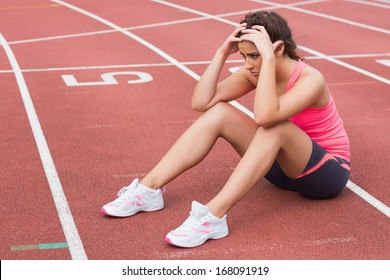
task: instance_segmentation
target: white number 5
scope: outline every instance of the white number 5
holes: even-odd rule
[[[62,77],[65,82],[67,86],[92,86],[107,85],[111,85],[118,84],[118,82],[115,78],[114,76],[119,75],[129,75],[136,76],[136,79],[131,79],[127,81],[129,84],[142,83],[148,82],[153,80],[153,77],[149,74],[144,72],[132,71],[127,71],[125,72],[115,72],[105,73],[101,75],[101,77],[102,81],[92,82],[78,82],[76,79],[74,75],[62,75]]]

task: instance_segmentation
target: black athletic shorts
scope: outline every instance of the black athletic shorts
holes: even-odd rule
[[[327,199],[337,196],[345,187],[349,178],[350,172],[350,163],[343,159],[332,155],[312,140],[313,146],[312,153],[308,163],[302,174],[296,178],[290,178],[285,174],[277,161],[275,161],[273,165],[265,177],[268,181],[277,186],[284,189],[298,192],[305,197],[312,199]]]

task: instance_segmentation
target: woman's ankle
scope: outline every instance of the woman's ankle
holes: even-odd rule
[[[152,189],[156,189],[155,190],[160,188],[163,187],[157,184],[157,183],[150,179],[146,177],[141,180],[140,181],[139,183],[144,186]]]

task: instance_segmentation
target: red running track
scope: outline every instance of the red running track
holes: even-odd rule
[[[100,1],[72,0],[65,2],[38,0],[3,0],[0,5],[0,31],[3,37],[0,59],[1,153],[1,194],[2,230],[0,252],[1,259],[305,259],[390,259],[390,214],[389,164],[390,115],[389,68],[390,44],[389,5],[378,1],[317,1],[294,5],[293,1],[268,2],[264,1],[184,1],[104,0]],[[206,202],[217,193],[234,168],[239,158],[226,143],[219,141],[207,160],[167,185],[165,210],[150,214],[142,213],[126,220],[103,217],[99,212],[101,206],[112,199],[120,188],[150,170],[178,137],[200,115],[190,109],[191,93],[197,78],[204,70],[214,51],[232,30],[233,26],[249,11],[263,8],[276,10],[287,18],[308,62],[322,71],[333,95],[350,137],[352,148],[352,176],[347,189],[336,199],[324,201],[307,200],[297,194],[280,190],[263,180],[228,213],[230,236],[193,249],[180,249],[169,246],[163,240],[167,232],[176,227],[187,217],[192,200]],[[232,56],[222,75],[227,77],[230,68],[243,64],[238,56]],[[35,139],[43,134],[49,154],[43,155],[37,150],[45,144]],[[238,101],[251,110],[253,95],[248,95]],[[16,80],[17,65],[9,59],[12,53],[15,57],[23,75]],[[109,73],[111,83],[103,85],[101,75]],[[24,108],[30,95],[35,110]],[[72,75],[77,82],[76,86],[63,76]],[[28,89],[19,88],[24,81]],[[365,190],[363,198],[356,193]],[[38,122],[31,121],[35,113]]]

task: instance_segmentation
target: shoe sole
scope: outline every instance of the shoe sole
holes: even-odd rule
[[[177,247],[186,248],[191,248],[199,246],[203,244],[207,241],[211,239],[214,240],[223,238],[229,235],[229,232],[215,232],[204,238],[192,243],[184,244],[174,243],[167,235],[164,240],[169,244]]]
[[[104,207],[99,211],[104,215],[113,217],[117,217],[121,218],[133,216],[139,212],[151,212],[160,210],[164,208],[164,205],[159,204],[151,208],[151,206],[150,205],[146,205],[142,207],[137,208],[136,211],[133,211],[129,213],[128,213],[108,212]]]

